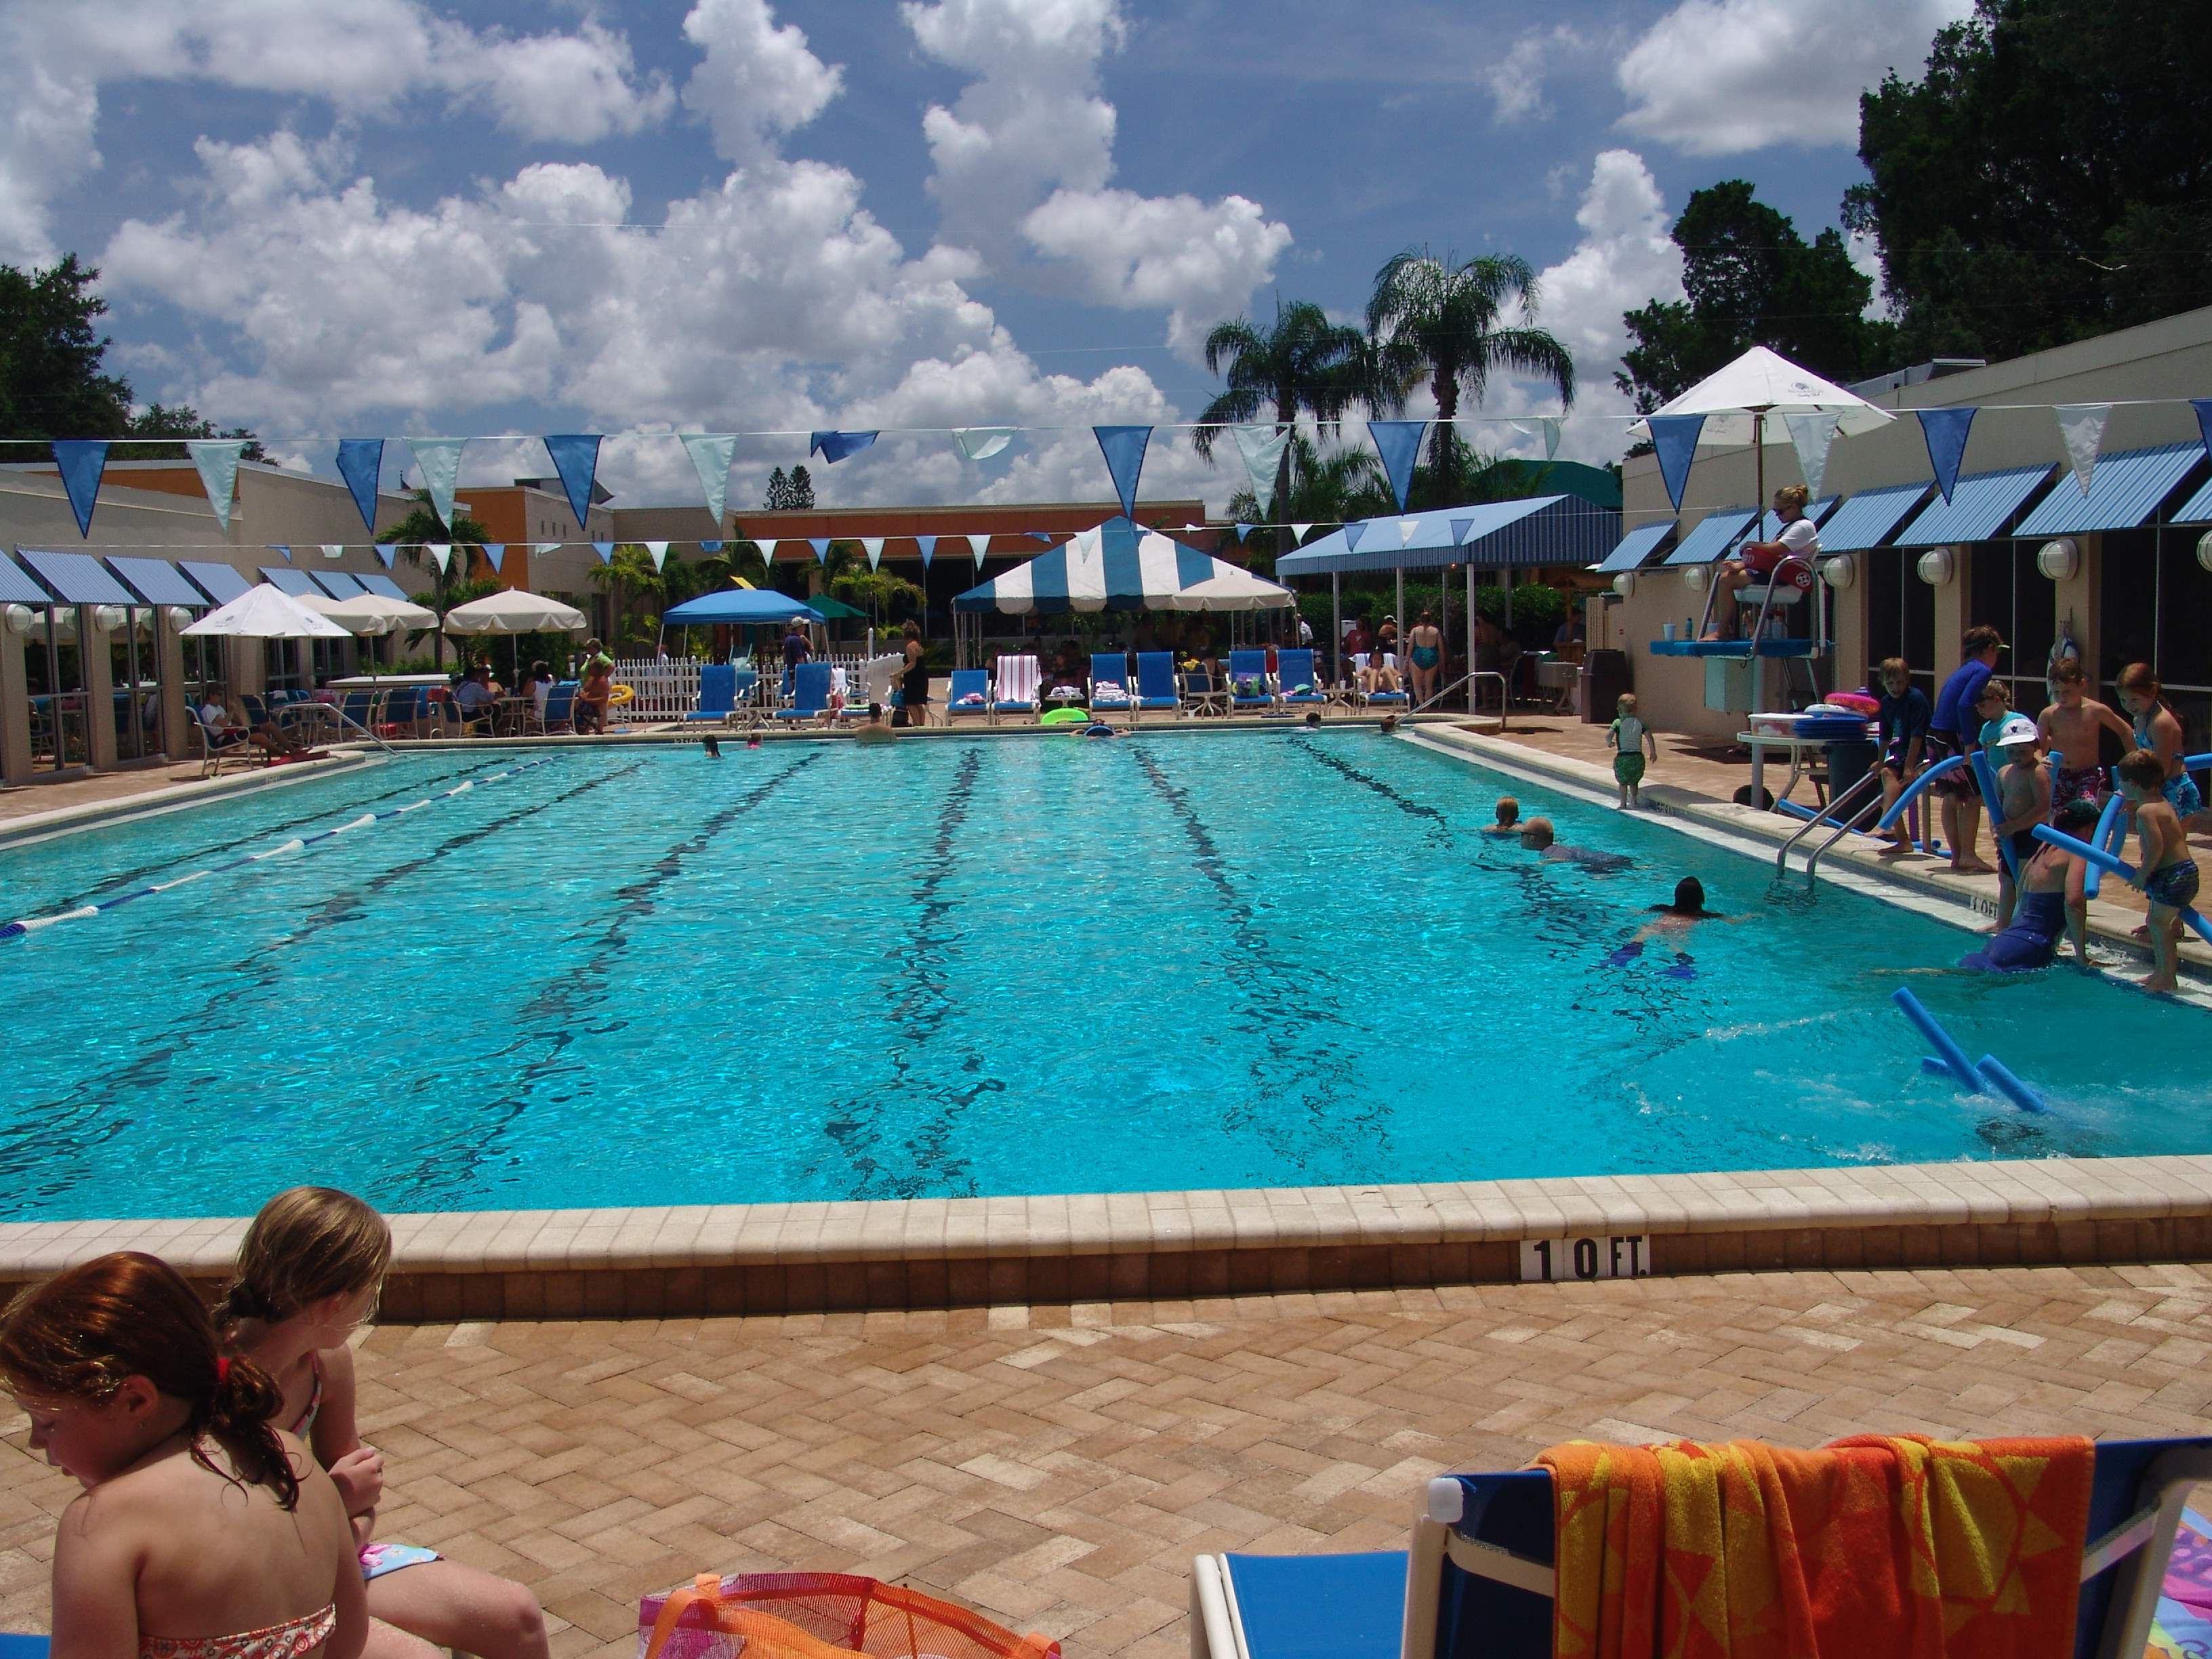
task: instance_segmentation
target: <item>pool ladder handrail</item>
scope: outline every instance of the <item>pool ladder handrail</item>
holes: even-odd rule
[[[317,721],[327,716],[336,721],[341,734],[349,726],[387,754],[396,756],[396,752],[388,743],[374,731],[346,714],[341,703],[326,703],[316,702],[304,702],[289,706],[288,712],[311,712]],[[345,741],[343,735],[337,741]]]
[[[1868,803],[1881,788],[1881,775],[1879,768],[1869,771],[1845,790],[1832,795],[1829,800],[1782,845],[1775,862],[1777,880],[1787,875],[1787,859],[1794,848],[1818,828],[1833,822],[1836,832],[1810,854],[1805,871],[1809,888],[1820,857],[1846,834],[1851,833],[1856,808]],[[1842,815],[1832,821],[1831,814]]]
[[[1469,685],[1469,717],[1475,715],[1473,681],[1492,680],[1498,681],[1500,693],[1499,732],[1504,732],[1510,707],[1510,684],[1504,674],[1496,671],[1476,670],[1465,674],[1444,686],[1421,704],[1408,708],[1408,716],[1428,710],[1462,685]]]

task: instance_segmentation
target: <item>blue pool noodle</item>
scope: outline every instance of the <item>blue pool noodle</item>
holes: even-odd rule
[[[1992,1055],[1985,1054],[1978,1063],[1979,1073],[1996,1091],[2009,1099],[2022,1110],[2033,1114],[2042,1114],[2047,1111],[2046,1105],[2039,1095]]]
[[[1977,746],[1972,753],[1971,761],[1979,789],[1990,817],[1992,833],[2007,872],[2017,883],[2019,877],[2016,857],[2008,837],[1996,834],[1995,825],[2002,819],[2002,796],[1994,766],[1985,750]]]
[[[1915,800],[1936,780],[1966,765],[1966,758],[1962,756],[1952,756],[1936,763],[1905,787],[1875,825],[1877,831],[1886,830],[1893,826]]]
[[[1961,1086],[1972,1093],[1983,1092],[1983,1079],[1959,1045],[1908,988],[1900,987],[1893,992],[1893,1000],[1936,1049],[1938,1062]]]
[[[2116,791],[2108,797],[2090,840],[2092,846],[2109,850],[2117,847],[2118,837],[2114,830],[2115,823],[2121,818],[2124,804],[2124,798]],[[2085,894],[2091,898],[2098,896],[2104,870],[2095,861],[2089,861],[2085,876]]]
[[[2069,836],[2047,825],[2034,825],[2033,834],[2038,838],[2082,858],[2094,868],[2100,866],[2133,883],[2136,878],[2135,868],[2112,854]],[[2208,943],[2212,943],[2212,926],[2194,907],[2185,907],[2179,912],[2182,921]]]

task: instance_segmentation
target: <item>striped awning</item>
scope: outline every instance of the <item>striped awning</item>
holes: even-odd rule
[[[228,603],[247,592],[253,584],[233,566],[222,562],[185,560],[179,562],[181,568],[219,605]]]
[[[166,559],[110,556],[106,563],[140,599],[149,605],[171,605],[204,609],[210,601],[173,563]]]
[[[356,579],[367,592],[386,598],[407,601],[410,597],[389,574],[373,572],[358,575]]]
[[[1675,528],[1675,521],[1670,519],[1631,531],[1595,568],[1598,574],[1608,574],[1638,569],[1658,550]]]
[[[1285,607],[1295,602],[1288,589],[1119,517],[1078,534],[1066,544],[958,596],[952,603],[957,611],[1018,614],[1128,610],[1227,611]]]
[[[1278,577],[1406,569],[1434,569],[1463,563],[1486,568],[1563,566],[1584,567],[1607,556],[1620,541],[1620,513],[1571,495],[1557,495],[1380,517],[1346,525],[1276,562]]]
[[[259,573],[264,580],[288,595],[295,598],[308,596],[325,597],[306,571],[296,568],[262,567]]]
[[[1859,492],[1844,501],[1822,528],[1820,537],[1823,552],[1832,554],[1867,550],[1881,546],[1893,532],[1928,496],[1932,486],[1925,482]]]
[[[2143,523],[2174,493],[2205,456],[2203,444],[2192,442],[2116,453],[2097,459],[2086,495],[2068,473],[2013,533],[2025,538],[2134,528]]]
[[[310,570],[309,575],[330,597],[338,599],[357,597],[367,591],[358,578],[347,572],[329,570]]]
[[[1924,547],[1948,544],[1967,544],[1995,538],[2035,491],[2050,478],[2055,468],[2047,463],[1975,475],[1958,480],[1948,503],[1938,499],[1927,507],[1896,541],[1899,547]]]
[[[1750,525],[1753,516],[1752,508],[1726,508],[1710,514],[1685,536],[1664,562],[1668,567],[1711,563],[1723,556]]]
[[[16,564],[3,556],[0,556],[0,603],[50,605],[53,599]]]
[[[17,552],[57,599],[66,605],[116,605],[132,607],[139,604],[137,597],[122,586],[112,572],[89,554],[21,548]]]

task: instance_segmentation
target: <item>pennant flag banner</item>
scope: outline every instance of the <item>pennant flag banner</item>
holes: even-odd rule
[[[1474,522],[1473,519],[1454,519],[1449,521],[1453,545],[1456,546],[1463,544]]]
[[[556,551],[563,544],[559,543],[540,543],[531,544],[533,556],[543,556]]]
[[[1231,429],[1248,474],[1249,486],[1263,517],[1273,510],[1279,465],[1291,436],[1291,428],[1267,425],[1237,425]]]
[[[1315,527],[1311,521],[1305,522],[1294,522],[1291,526],[1294,536],[1294,544],[1302,544],[1307,534]]]
[[[2190,400],[2199,423],[2201,437],[2209,457],[2212,457],[2212,398],[2194,398]]]
[[[684,434],[681,438],[700,481],[707,507],[719,528],[726,510],[729,469],[732,462],[737,438],[729,434]]]
[[[1940,493],[1948,505],[1958,478],[1976,410],[1972,407],[1916,410],[1923,431],[1923,437]]]
[[[410,438],[406,441],[419,468],[434,508],[441,523],[451,528],[460,461],[465,438]]]
[[[1368,529],[1367,524],[1361,521],[1347,522],[1344,526],[1344,532],[1347,550],[1356,552]]]
[[[647,541],[643,544],[653,562],[656,572],[663,570],[670,543],[665,540]]]
[[[505,544],[484,544],[482,550],[494,574],[501,573],[506,547]]]
[[[1254,526],[1251,523],[1240,521],[1234,526],[1237,538],[1240,544],[1245,543]]]
[[[995,457],[1007,447],[1016,433],[1016,428],[1009,427],[978,427],[955,430],[954,436],[957,446],[966,460],[978,462]]]
[[[878,569],[886,539],[881,537],[860,538],[871,570]]]
[[[1152,426],[1094,426],[1094,434],[1103,455],[1125,516],[1133,517],[1141,470],[1152,429]]]
[[[2094,468],[2101,447],[2102,437],[2112,408],[2108,404],[2054,405],[2054,413],[2069,455],[2071,468],[2082,495],[2089,493]]]
[[[719,555],[726,544],[723,540],[702,540],[697,544],[704,555]]]
[[[808,543],[814,553],[818,563],[825,564],[830,541],[830,538],[809,538]]]
[[[386,570],[394,568],[398,545],[390,544],[374,544],[374,550]]]
[[[289,545],[278,544],[270,544],[270,550],[279,553],[288,563],[292,562],[292,550]]]
[[[1826,462],[1841,417],[1834,413],[1813,412],[1784,415],[1784,419],[1808,491],[1816,498],[1821,495]]]
[[[1032,539],[1047,545],[1051,545],[1053,539],[1052,532],[1039,531],[1031,531],[1025,533]]]
[[[932,562],[938,538],[933,536],[916,536],[915,539],[917,544],[925,572],[928,569]]]
[[[1420,524],[1418,518],[1402,518],[1397,522],[1402,546],[1409,544],[1412,538],[1419,531]]]
[[[611,563],[615,544],[611,541],[594,541],[590,544],[603,565]]]
[[[447,571],[453,555],[453,547],[451,544],[430,544],[426,546],[439,572],[442,574]]]
[[[586,527],[593,490],[597,461],[603,440],[601,434],[577,434],[545,435],[543,441],[561,482],[580,528]]]
[[[322,544],[319,547],[323,556],[327,559],[335,561],[342,557],[344,550],[344,544]]]
[[[236,479],[245,446],[244,441],[206,440],[188,441],[186,447],[221,527],[228,532],[233,507]]]
[[[337,465],[368,532],[374,534],[384,441],[380,439],[342,439],[337,446]]]
[[[1371,421],[1368,423],[1370,438],[1382,463],[1400,512],[1405,512],[1412,473],[1428,422],[1425,421]]]
[[[82,538],[87,536],[99,487],[109,451],[109,441],[98,440],[52,440],[51,447]]]
[[[1545,460],[1548,464],[1556,459],[1559,441],[1562,422],[1553,417],[1540,417],[1532,423],[1515,420],[1508,422],[1514,430],[1527,435],[1533,435],[1539,431],[1542,433],[1545,447]]]
[[[874,444],[878,434],[876,430],[848,432],[837,431],[816,431],[811,434],[810,455],[819,453],[827,464],[834,464]]]
[[[1677,513],[1680,509],[1696,447],[1706,416],[1700,415],[1647,416],[1646,424],[1669,498]]]
[[[991,538],[988,534],[969,534],[964,538],[969,542],[975,566],[979,570],[985,560],[987,551]]]

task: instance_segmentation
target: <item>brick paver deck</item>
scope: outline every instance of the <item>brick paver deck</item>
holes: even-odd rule
[[[1288,1553],[1401,1545],[1423,1480],[1444,1468],[1509,1467],[1561,1438],[1754,1436],[1804,1446],[1851,1431],[2072,1431],[2105,1437],[2206,1432],[2212,1415],[2212,1273],[2157,1267],[1748,1275],[1550,1287],[1486,1287],[1153,1304],[707,1321],[385,1328],[362,1339],[365,1434],[391,1458],[383,1531],[531,1582],[555,1618],[561,1659],[632,1655],[636,1597],[702,1570],[846,1569],[902,1579],[1063,1638],[1069,1655],[1181,1656],[1189,1557],[1223,1547]],[[0,1488],[0,1626],[44,1628],[53,1518],[75,1488],[27,1456],[21,1414],[7,1423]]]

